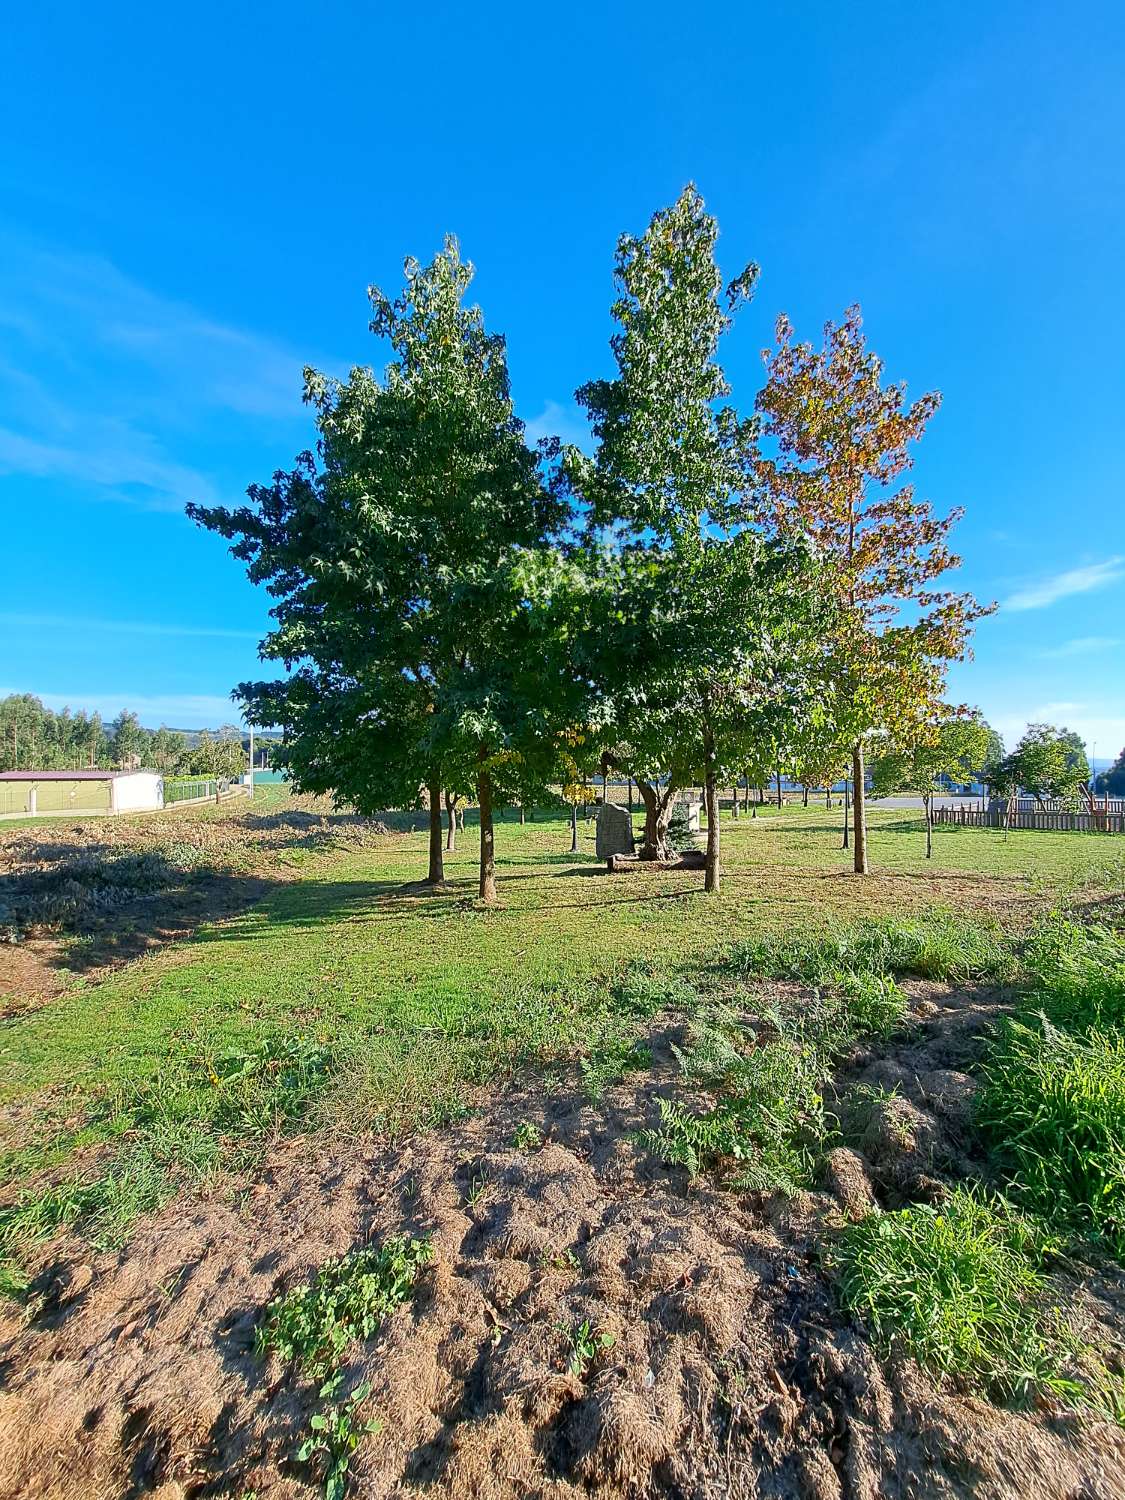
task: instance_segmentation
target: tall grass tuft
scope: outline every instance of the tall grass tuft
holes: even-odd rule
[[[1046,1317],[1040,1301],[1045,1285],[1039,1265],[1049,1246],[1038,1227],[1001,1200],[958,1189],[942,1207],[916,1205],[894,1213],[875,1214],[844,1230],[831,1256],[843,1305],[865,1323],[885,1353],[898,1341],[923,1365],[940,1373],[960,1377],[996,1398],[1026,1400],[1046,1389],[1065,1399],[1075,1399],[1082,1389],[1064,1370],[1070,1349],[1063,1329]]]

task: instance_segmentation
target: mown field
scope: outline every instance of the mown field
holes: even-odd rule
[[[840,843],[840,812],[792,807],[724,821],[723,894],[705,898],[699,873],[647,870],[609,877],[594,858],[591,822],[574,857],[566,818],[544,813],[497,828],[502,906],[477,907],[472,816],[438,893],[419,887],[426,841],[419,814],[370,822],[331,815],[270,786],[249,806],[185,811],[90,832],[24,827],[0,871],[0,923],[55,981],[19,992],[28,965],[2,963],[0,1246],[11,1315],[7,1356],[26,1376],[10,1410],[13,1474],[54,1401],[35,1372],[66,1354],[86,1403],[58,1420],[58,1453],[96,1457],[109,1495],[125,1469],[181,1484],[192,1463],[232,1494],[303,1495],[329,1479],[339,1454],[296,1453],[311,1412],[358,1427],[361,1406],[389,1429],[356,1442],[356,1493],[399,1494],[424,1481],[442,1493],[659,1494],[711,1483],[728,1493],[832,1496],[907,1482],[924,1408],[948,1401],[931,1494],[1009,1494],[1005,1452],[1034,1464],[1042,1494],[1111,1493],[1125,1471],[1125,1375],[1113,1347],[1125,1325],[1125,1297],[1116,1260],[1125,1242],[1125,949],[1120,938],[1125,839],[939,828],[927,862],[920,813],[874,809],[869,825],[873,877],[856,881]],[[669,1323],[663,1306],[612,1280],[598,1246],[620,1243],[625,1261],[667,1241],[674,1272],[718,1310]],[[136,1364],[96,1355],[112,1329],[137,1325],[178,1402],[212,1413],[197,1433],[155,1418]],[[924,1370],[896,1401],[875,1399],[885,1361]],[[796,1412],[750,1421],[754,1384],[773,1371],[759,1414],[787,1390]],[[973,1413],[977,1395],[1014,1414],[991,1433]],[[93,1409],[121,1412],[122,1432],[82,1434]],[[678,1373],[663,1398],[647,1379],[675,1349]],[[49,1464],[34,1494],[82,1494]],[[351,1407],[315,1389],[328,1367],[344,1381]],[[816,1325],[829,1341],[813,1360],[793,1329]],[[263,1394],[258,1373],[273,1358],[289,1372]],[[171,1378],[192,1349],[198,1391]],[[543,1380],[546,1406],[533,1417],[518,1405]],[[180,925],[160,921],[162,892],[186,914]],[[801,1452],[825,1451],[817,1490]],[[494,1477],[506,1441],[514,1478]],[[142,1403],[145,1433],[124,1431]],[[499,1269],[521,1292],[497,1290]]]

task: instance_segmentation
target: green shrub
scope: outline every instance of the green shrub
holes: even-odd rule
[[[297,1288],[271,1301],[255,1338],[260,1353],[275,1352],[281,1359],[297,1361],[312,1379],[323,1379],[334,1370],[353,1341],[370,1337],[393,1310],[412,1298],[420,1269],[432,1259],[433,1251],[429,1238],[415,1239],[400,1236],[322,1264],[311,1287]]]

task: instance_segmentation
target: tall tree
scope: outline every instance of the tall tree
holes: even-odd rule
[[[810,537],[834,585],[841,614],[830,640],[829,671],[836,688],[834,714],[850,745],[855,796],[854,869],[867,874],[864,744],[874,730],[900,738],[933,718],[942,700],[948,662],[965,657],[973,622],[986,612],[971,595],[935,587],[959,563],[946,541],[961,512],[958,508],[942,518],[901,479],[912,463],[910,448],[923,434],[941,399],[933,392],[908,403],[904,384],[884,384],[882,362],[867,349],[858,308],[852,307],[840,324],[826,324],[822,349],[796,341],[788,318],[778,318],[774,348],[764,353],[768,381],[756,401],[773,455],[762,452],[757,461],[759,517],[781,537],[797,533]]]
[[[456,778],[444,771],[472,756],[481,815],[480,896],[495,899],[492,779],[498,753],[510,751],[535,718],[527,700],[535,685],[514,656],[543,621],[529,622],[517,591],[533,578],[543,602],[554,590],[527,561],[527,553],[547,543],[564,516],[564,506],[546,490],[511,401],[504,340],[486,331],[480,308],[463,303],[474,271],[452,239],[426,268],[407,260],[404,291],[395,299],[371,287],[372,332],[388,342],[393,356],[382,377],[359,367],[342,383],[307,369],[305,395],[316,411],[319,463],[308,453],[269,486],[251,486],[248,508],[188,507],[193,518],[237,542],[232,550],[275,597],[276,628],[263,643],[262,655],[287,666],[283,681],[243,683],[237,691],[253,723],[282,726],[283,740],[274,758],[303,789],[327,792],[364,810],[416,803],[424,786],[430,816],[429,880],[443,880],[441,791]],[[541,663],[540,708],[554,688]]]
[[[131,768],[133,761],[143,756],[147,749],[149,737],[147,732],[141,726],[137,714],[123,709],[112,723],[111,730],[113,757],[120,767],[127,769]]]
[[[735,308],[751,296],[759,270],[750,264],[724,290],[715,255],[718,226],[690,183],[672,206],[656,213],[643,236],[622,235],[616,251],[613,349],[618,374],[583,386],[576,397],[590,415],[598,450],[592,462],[572,449],[564,471],[588,508],[588,538],[617,554],[621,566],[608,629],[598,639],[603,667],[592,674],[607,687],[603,706],[609,749],[637,779],[646,807],[645,853],[661,853],[661,821],[678,780],[688,774],[702,778],[709,818],[705,889],[717,892],[721,880],[718,787],[736,774],[755,716],[782,696],[776,672],[786,648],[795,661],[791,630],[802,614],[793,604],[808,555],[788,539],[770,549],[748,529],[743,489],[756,426],[724,402],[730,393],[717,350]]]

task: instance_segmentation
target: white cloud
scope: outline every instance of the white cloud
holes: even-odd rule
[[[553,400],[547,400],[541,412],[525,424],[527,442],[533,445],[542,437],[556,436],[566,443],[581,447],[589,446],[590,440],[589,428],[581,412],[571,402],[565,405]]]
[[[1125,557],[1118,555],[1087,566],[1066,570],[1016,592],[1004,602],[1003,608],[1010,611],[1026,611],[1048,606],[1065,597],[1092,591],[1125,577]]]
[[[183,637],[258,641],[264,632],[258,632],[200,625],[184,625],[139,621],[118,621],[66,615],[23,613],[0,613],[0,626],[32,630],[57,628],[89,634],[98,633],[129,634],[153,637]]]
[[[1125,638],[1098,636],[1090,636],[1072,639],[1056,647],[1043,649],[1037,654],[1048,659],[1064,659],[1072,657],[1097,653],[1125,647]]]

